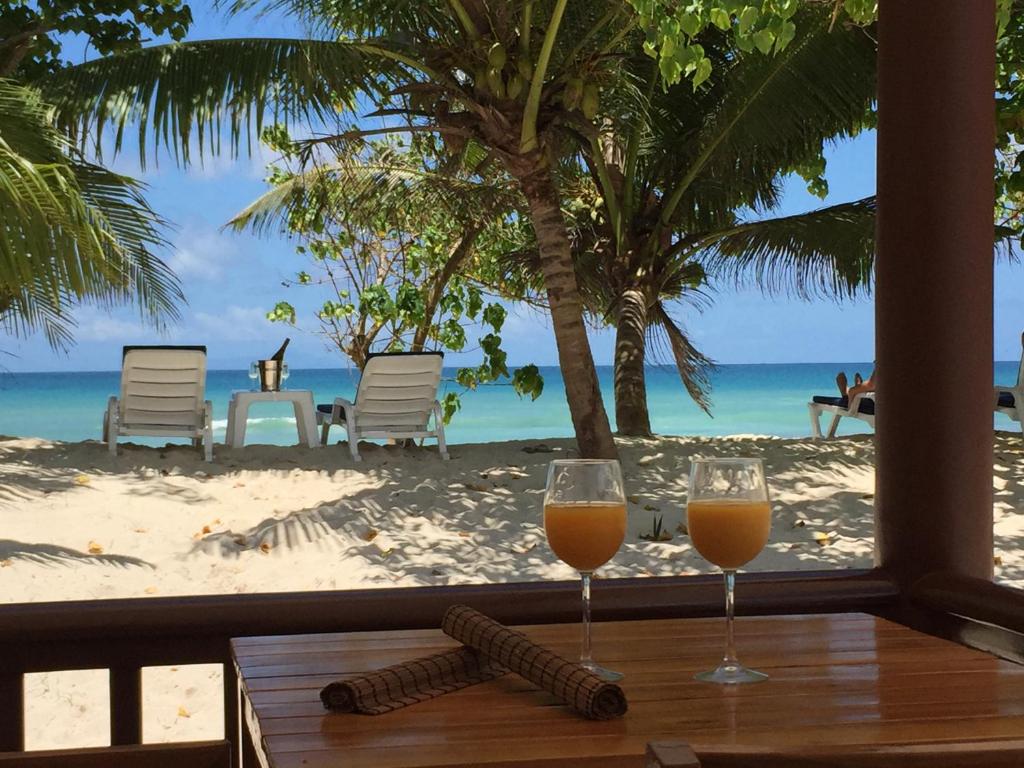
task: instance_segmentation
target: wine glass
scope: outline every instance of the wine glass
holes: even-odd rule
[[[257,388],[257,381],[259,377],[259,369],[258,362],[254,361],[249,364],[248,376],[251,381],[251,388],[254,392]]]
[[[592,572],[612,558],[624,540],[626,529],[626,502],[620,465],[616,460],[555,460],[550,463],[544,500],[544,527],[550,547],[561,560],[576,569],[581,576],[583,611],[581,665],[607,680],[619,680],[622,675],[595,664],[591,656],[590,587]]]
[[[762,461],[758,459],[734,458],[695,459],[691,465],[687,511],[687,527],[693,545],[705,559],[721,568],[724,574],[726,595],[726,644],[723,658],[717,669],[697,674],[694,678],[707,682],[730,684],[757,682],[767,679],[767,675],[745,667],[737,660],[734,638],[734,598],[736,570],[757,556],[768,541],[771,522],[767,485]]]
[[[284,383],[288,378],[290,374],[289,367],[287,363],[282,363],[281,368],[281,376],[282,390],[284,387]]]

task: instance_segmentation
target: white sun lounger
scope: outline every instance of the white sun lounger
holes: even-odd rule
[[[415,353],[383,353],[370,355],[363,369],[354,402],[337,397],[332,404],[317,405],[317,424],[322,425],[321,444],[327,444],[330,427],[335,424],[345,427],[352,459],[359,461],[358,441],[363,438],[392,439],[436,437],[442,459],[448,460],[441,407],[437,397],[443,363],[443,354],[439,352],[419,352]],[[433,415],[433,430],[427,427]]]
[[[204,399],[206,371],[206,348],[201,346],[125,346],[123,354],[120,395],[109,398],[104,420],[103,439],[108,443],[110,454],[117,455],[117,437],[133,435],[177,437],[190,438],[196,447],[202,440],[205,461],[212,461],[212,402]]]
[[[994,391],[994,410],[1007,416],[1016,421],[1024,428],[1024,334],[1022,334],[1022,356],[1019,368],[1017,381],[1015,386],[995,386]]]
[[[845,397],[814,396],[808,406],[812,429],[812,434],[815,439],[822,439],[822,434],[820,424],[820,418],[823,413],[832,413],[832,418],[827,435],[829,439],[834,438],[840,421],[843,417],[854,418],[864,421],[873,427],[875,422],[875,396],[873,392],[857,394],[850,403]]]

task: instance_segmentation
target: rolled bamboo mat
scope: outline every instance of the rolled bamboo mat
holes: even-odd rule
[[[587,718],[598,720],[612,719],[623,715],[627,709],[627,701],[620,687],[603,680],[578,663],[569,661],[534,643],[523,635],[507,628],[468,606],[457,605],[447,609],[441,629],[457,641],[479,652],[484,658],[517,674],[545,690]]]
[[[461,647],[452,650],[398,664],[367,674],[331,683],[322,690],[320,696],[325,707],[333,711],[376,715],[392,711],[501,676],[507,672],[471,648]]]

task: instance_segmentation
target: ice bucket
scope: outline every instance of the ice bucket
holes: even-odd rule
[[[261,391],[280,391],[281,385],[282,363],[275,360],[258,360],[260,387]]]

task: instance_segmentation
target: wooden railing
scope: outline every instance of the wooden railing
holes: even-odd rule
[[[104,668],[110,671],[111,744],[119,746],[142,743],[142,667],[220,662],[224,667],[224,733],[239,755],[237,681],[230,658],[229,639],[239,636],[437,627],[446,608],[455,603],[469,604],[508,624],[571,622],[579,617],[579,586],[571,581],[518,584],[89,601],[0,605],[0,752],[24,749],[24,674],[34,672]],[[738,605],[743,615],[853,611],[882,613],[894,611],[898,595],[895,585],[877,571],[826,571],[743,575],[738,584]],[[710,616],[722,614],[723,594],[719,577],[691,576],[607,580],[593,586],[596,620]]]
[[[231,768],[231,747],[225,740],[218,741],[136,746],[126,746],[72,750],[53,750],[11,753],[0,753],[0,768]]]
[[[904,622],[919,629],[993,654],[1018,663],[1024,663],[1024,591],[1004,586],[981,579],[940,572],[923,577],[909,589],[909,604],[902,613]]]

